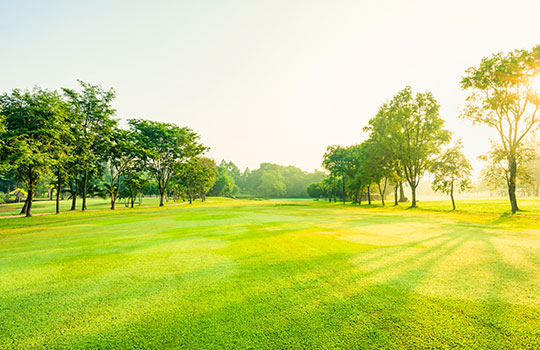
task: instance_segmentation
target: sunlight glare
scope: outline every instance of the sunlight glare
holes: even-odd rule
[[[540,94],[540,75],[539,75],[532,77],[530,81],[530,86],[533,91],[537,94]]]

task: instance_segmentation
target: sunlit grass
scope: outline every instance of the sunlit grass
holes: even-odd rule
[[[358,206],[309,201],[254,201],[213,199],[210,203],[111,212],[107,210],[0,220],[0,348],[240,348],[457,348],[536,348],[540,347],[540,223],[534,223],[540,201],[521,202],[527,211],[512,217],[505,214],[507,202],[458,202],[460,212],[452,213],[439,202],[420,202],[421,209]]]

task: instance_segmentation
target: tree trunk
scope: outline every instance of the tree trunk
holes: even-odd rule
[[[160,206],[164,206],[164,200],[165,192],[160,190],[160,202],[159,206],[162,207]]]
[[[380,185],[379,183],[378,185],[379,193],[381,197],[382,206],[385,206],[384,198],[384,194]]]
[[[115,208],[115,204],[117,200],[119,192],[120,186],[120,176],[118,176],[117,181],[116,187],[117,188],[113,189],[111,197],[111,210],[114,210]]]
[[[27,212],[28,204],[28,200],[29,196],[26,197],[28,198],[26,198],[23,206],[21,210],[20,215],[28,213]]]
[[[451,189],[450,193],[452,204],[453,210],[457,209],[456,208],[454,198],[454,184],[452,181],[451,185]]]
[[[82,202],[82,211],[85,211],[87,208],[86,204],[87,190],[88,176],[88,172],[86,169],[85,171],[83,183]]]
[[[62,185],[62,181],[61,176],[59,171],[58,176],[57,188],[56,201],[56,214],[59,214],[60,210],[60,200]]]
[[[206,201],[206,194],[202,185],[200,189],[201,193],[201,201],[204,202]]]
[[[399,202],[406,202],[407,200],[404,193],[403,182],[401,182],[399,183],[400,193]]]
[[[32,203],[34,191],[33,186],[30,186],[29,190],[28,191],[27,204],[26,213],[26,217],[31,217],[32,215],[31,211],[32,207]]]
[[[515,214],[519,209],[517,202],[516,193],[517,162],[516,161],[513,157],[509,159],[509,169],[508,188],[509,198],[510,200],[512,213]]]
[[[72,204],[70,210],[72,211],[76,210],[76,205],[77,195],[76,193],[72,193]]]
[[[410,184],[412,196],[412,200],[411,207],[416,207],[416,187]]]
[[[399,186],[397,183],[394,189],[394,196],[395,204],[393,205],[397,206],[398,204],[398,194]]]

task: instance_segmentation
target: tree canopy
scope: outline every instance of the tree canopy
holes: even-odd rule
[[[516,195],[516,183],[519,164],[519,150],[526,137],[540,126],[538,112],[540,105],[540,92],[534,82],[540,78],[540,45],[530,50],[516,50],[506,54],[499,53],[483,58],[478,66],[468,68],[461,82],[462,89],[468,92],[467,103],[462,113],[462,117],[471,121],[475,124],[482,124],[490,126],[498,132],[500,147],[497,151],[505,158],[507,175],[506,179],[511,207],[513,213],[519,210]]]

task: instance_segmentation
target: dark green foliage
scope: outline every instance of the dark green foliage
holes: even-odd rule
[[[135,141],[139,149],[143,150],[142,157],[148,170],[154,177],[156,181],[160,195],[160,206],[164,206],[164,198],[170,181],[175,172],[181,164],[205,152],[208,149],[198,141],[200,136],[187,127],[180,127],[174,124],[158,122],[140,119],[130,119],[129,124],[131,129],[134,134]]]
[[[243,185],[240,189],[240,193],[269,198],[307,198],[306,187],[313,182],[321,182],[323,178],[323,173],[319,172],[309,173],[293,166],[284,166],[268,163],[262,163],[259,168],[250,172],[245,172],[243,176],[244,178]]]
[[[69,168],[69,183],[73,199],[72,211],[75,209],[75,202],[77,195],[82,195],[82,211],[86,210],[86,201],[90,179],[98,177],[103,170],[100,166],[107,148],[111,142],[113,131],[118,122],[112,118],[116,112],[112,105],[115,95],[114,89],[104,90],[101,86],[89,84],[79,80],[81,91],[63,88],[63,90],[70,107],[70,132],[74,139],[73,150],[66,166]]]
[[[63,146],[65,135],[68,131],[68,119],[69,115],[65,104],[56,92],[37,88],[32,91],[23,91],[16,89],[10,94],[0,95],[0,111],[3,121],[2,131],[0,135],[2,153],[0,163],[14,170],[15,179],[25,185],[28,190],[28,197],[22,212],[28,216],[32,215],[31,211],[34,192],[38,182],[45,173],[58,162],[59,151]]]
[[[312,183],[307,187],[306,191],[310,197],[316,199],[314,200],[318,200],[326,195],[325,186],[323,183]]]

